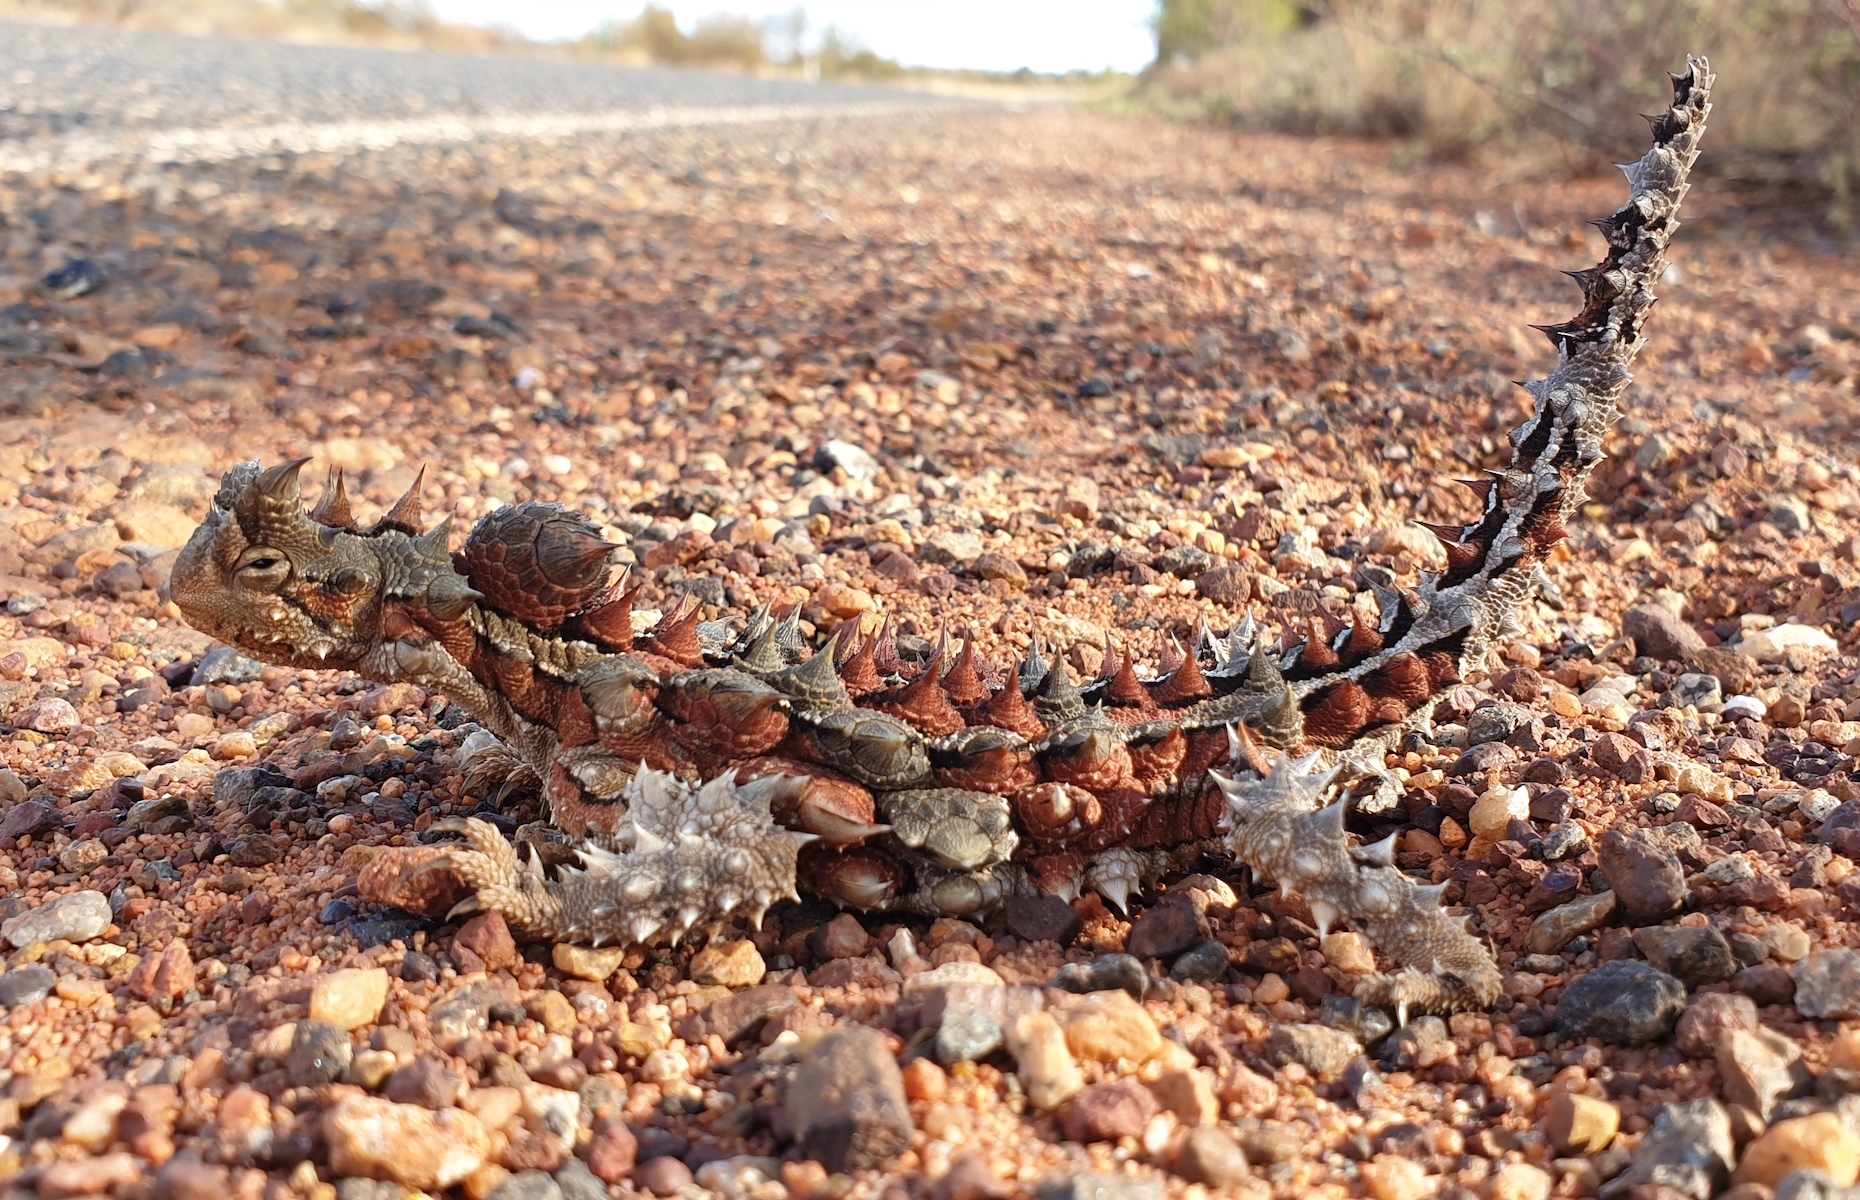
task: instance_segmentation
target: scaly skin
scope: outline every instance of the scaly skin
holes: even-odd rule
[[[761,611],[733,629],[677,611],[636,639],[624,577],[609,587],[609,548],[588,521],[555,505],[521,504],[487,516],[453,555],[446,523],[422,536],[416,489],[373,528],[356,527],[338,475],[313,513],[304,513],[296,463],[229,470],[210,514],[176,562],[172,596],[196,627],[271,663],[349,671],[444,692],[496,736],[466,768],[469,777],[538,781],[553,823],[586,841],[581,867],[548,879],[481,822],[461,826],[467,843],[439,865],[535,937],[643,942],[676,938],[762,911],[797,882],[851,907],[975,915],[1020,892],[1096,890],[1121,908],[1133,892],[1213,848],[1307,898],[1322,927],[1347,922],[1369,937],[1399,968],[1365,983],[1364,996],[1405,1010],[1483,1007],[1497,998],[1500,974],[1488,949],[1391,863],[1387,847],[1351,848],[1330,773],[1261,760],[1259,745],[1372,774],[1395,737],[1422,722],[1442,688],[1480,669],[1542,580],[1542,563],[1578,509],[1627,385],[1709,108],[1708,64],[1695,58],[1675,81],[1675,104],[1653,122],[1655,146],[1627,171],[1633,195],[1602,227],[1610,252],[1598,267],[1575,274],[1586,301],[1578,317],[1545,330],[1561,353],[1557,371],[1527,387],[1536,401],[1505,469],[1471,485],[1484,504],[1477,521],[1440,529],[1449,567],[1408,593],[1365,571],[1381,613],[1375,622],[1315,624],[1302,642],[1264,645],[1250,620],[1147,679],[1116,653],[1084,687],[1038,649],[1002,683],[968,646],[905,664],[889,634],[839,636],[810,655],[790,622]]]

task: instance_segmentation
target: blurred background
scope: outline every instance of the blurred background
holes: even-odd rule
[[[1400,161],[1476,160],[1524,175],[1589,173],[1635,154],[1639,135],[1614,118],[1624,108],[1651,107],[1669,69],[1689,50],[1710,52],[1727,103],[1715,124],[1712,170],[1813,208],[1827,229],[1850,229],[1860,162],[1860,0],[1209,0],[810,0],[667,0],[643,6],[599,0],[0,0],[0,17],[315,42],[576,58],[812,80],[867,82],[932,91],[1069,101],[1249,129],[1387,139]]]

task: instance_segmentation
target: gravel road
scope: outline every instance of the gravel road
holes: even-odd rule
[[[127,156],[156,162],[217,160],[273,150],[331,150],[408,141],[461,141],[485,134],[570,135],[580,132],[754,120],[934,104],[932,99],[875,87],[803,83],[509,56],[483,56],[281,44],[243,40],[0,22],[0,171],[64,169]]]

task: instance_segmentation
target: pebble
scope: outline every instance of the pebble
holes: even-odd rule
[[[48,967],[34,963],[13,968],[0,977],[0,1005],[11,1007],[35,1004],[49,996],[58,978]]]
[[[591,948],[559,943],[552,948],[552,962],[558,970],[574,978],[596,982],[602,982],[610,978],[619,969],[626,955],[626,949],[621,947]]]
[[[1670,1031],[1686,1005],[1686,987],[1677,979],[1643,962],[1615,959],[1569,983],[1557,1008],[1556,1031],[1569,1038],[1598,1038],[1611,1044],[1638,1044],[1658,1039]]]
[[[1770,1119],[1778,1100],[1808,1082],[1808,1074],[1802,1063],[1802,1051],[1796,1043],[1770,1029],[1757,1028],[1750,1030],[1731,1030],[1717,1048],[1716,1056],[1725,1100],[1750,1110],[1766,1121]]]
[[[1183,982],[1210,982],[1219,979],[1226,974],[1230,964],[1228,947],[1223,943],[1211,937],[1198,942],[1177,958],[1171,968],[1171,978]]]
[[[900,1071],[882,1033],[866,1026],[837,1027],[821,1036],[784,1091],[782,1107],[800,1150],[835,1173],[873,1168],[909,1147],[914,1131]]]
[[[625,1120],[615,1114],[596,1118],[592,1130],[592,1134],[584,1152],[588,1168],[595,1177],[608,1184],[619,1184],[635,1171],[638,1148],[637,1138]]]
[[[102,892],[86,890],[64,894],[0,924],[0,934],[12,947],[23,948],[34,943],[61,940],[82,943],[102,936],[113,922],[109,900]]]
[[[1474,835],[1493,842],[1507,838],[1512,821],[1529,820],[1530,794],[1524,787],[1509,788],[1497,787],[1484,792],[1474,804],[1469,815],[1469,825]]]
[[[1761,934],[1761,939],[1771,955],[1784,964],[1792,964],[1806,957],[1811,948],[1810,936],[1801,926],[1787,922],[1780,922],[1766,927]]]
[[[946,1065],[969,1061],[980,1061],[1003,1045],[1003,1032],[994,1017],[977,1009],[966,1008],[946,1013],[938,1028],[935,1044],[936,1060]]]
[[[1548,1200],[1554,1181],[1550,1173],[1530,1163],[1512,1163],[1500,1169],[1489,1181],[1485,1189],[1488,1200]]]
[[[1141,1135],[1149,1121],[1160,1109],[1151,1091],[1135,1079],[1125,1079],[1086,1087],[1073,1098],[1062,1114],[1062,1123],[1067,1139],[1077,1142],[1111,1141]]]
[[[1209,1072],[1198,1068],[1168,1070],[1149,1085],[1161,1108],[1174,1114],[1183,1125],[1193,1128],[1217,1123],[1220,1115],[1220,1104]]]
[[[1165,1190],[1160,1181],[1128,1175],[1094,1172],[1067,1172],[1044,1178],[1033,1194],[1034,1200],[1164,1200]]]
[[[1064,1032],[1051,1014],[1042,1011],[1022,1015],[1005,1030],[1006,1046],[1018,1063],[1017,1074],[1030,1102],[1038,1111],[1052,1111],[1060,1107],[1084,1086],[1083,1076],[1068,1046]]]
[[[1665,661],[1687,660],[1706,648],[1703,637],[1669,608],[1662,604],[1652,603],[1636,606],[1623,614],[1622,632],[1632,638],[1640,654]]]
[[[713,1003],[704,1013],[705,1026],[728,1046],[756,1034],[767,1020],[793,1009],[801,1003],[794,989],[778,984],[749,988]]]
[[[1774,1188],[1794,1170],[1813,1170],[1823,1172],[1839,1187],[1852,1186],[1860,1176],[1860,1140],[1835,1113],[1824,1112],[1777,1122],[1746,1147],[1733,1179],[1737,1183],[1752,1183]]]
[[[818,928],[808,940],[810,950],[818,960],[829,961],[863,956],[869,949],[873,941],[861,922],[852,913],[842,913]]]
[[[666,1197],[679,1195],[687,1188],[694,1186],[694,1179],[691,1170],[682,1162],[670,1155],[648,1160],[633,1171],[633,1181],[641,1188],[657,1196]]]
[[[1534,918],[1527,936],[1527,948],[1534,954],[1555,955],[1577,937],[1589,932],[1605,923],[1615,912],[1618,902],[1613,890],[1605,890],[1556,907]]]
[[[1574,1092],[1556,1092],[1551,1095],[1545,1104],[1539,1126],[1555,1153],[1560,1156],[1597,1154],[1608,1147],[1621,1127],[1621,1114],[1616,1105],[1609,1101]]]
[[[1144,1063],[1161,1049],[1161,1035],[1149,1013],[1126,991],[1097,991],[1069,1004],[1059,1016],[1067,1047],[1075,1057],[1089,1061],[1112,1063],[1122,1060],[1133,1063]]]
[[[18,727],[50,735],[59,735],[68,733],[80,723],[78,712],[71,703],[61,698],[52,697],[37,701],[20,710],[13,718],[12,724]]]
[[[1171,958],[1185,951],[1203,936],[1199,909],[1188,897],[1171,893],[1144,912],[1132,923],[1126,942],[1126,951],[1136,958]]]
[[[1811,1019],[1860,1017],[1860,951],[1844,948],[1815,950],[1793,966],[1791,972],[1795,985],[1794,1003],[1801,1015]]]
[[[1211,1124],[1192,1129],[1177,1156],[1175,1173],[1187,1180],[1219,1189],[1229,1189],[1237,1187],[1250,1177],[1249,1163],[1242,1149],[1227,1132]]]
[[[704,986],[721,986],[735,989],[753,987],[761,982],[767,971],[765,962],[753,943],[746,939],[728,942],[708,944],[692,958],[688,970],[692,981]]]
[[[1267,1051],[1272,1061],[1281,1066],[1296,1062],[1320,1077],[1328,1079],[1340,1076],[1363,1051],[1361,1044],[1353,1037],[1338,1029],[1319,1024],[1288,1023],[1274,1025],[1269,1037]]]
[[[386,1098],[399,1104],[411,1104],[436,1111],[451,1107],[457,1103],[463,1091],[463,1079],[447,1068],[442,1060],[431,1054],[423,1054],[397,1069],[388,1078],[382,1093]]]
[[[1609,1195],[1625,1195],[1638,1185],[1660,1185],[1692,1200],[1710,1200],[1729,1176],[1735,1153],[1731,1119],[1724,1106],[1716,1099],[1699,1099],[1661,1107],[1653,1125],[1634,1151],[1628,1169],[1609,1184]]]
[[[375,1022],[386,1002],[389,980],[384,968],[351,968],[333,972],[318,979],[313,986],[310,1001],[310,1014],[313,1019],[327,1022],[346,1030],[358,1029]]]
[[[419,1107],[366,1096],[344,1098],[327,1111],[322,1121],[330,1168],[334,1173],[393,1181],[409,1188],[432,1191],[457,1185],[487,1160],[491,1141],[477,1117],[456,1108],[435,1113]]]
[[[563,1200],[561,1189],[550,1175],[540,1170],[529,1169],[516,1172],[490,1192],[487,1200]]]
[[[1392,1154],[1378,1154],[1360,1166],[1360,1174],[1368,1195],[1374,1200],[1422,1200],[1434,1192],[1423,1166],[1411,1159]]]
[[[1657,924],[1678,913],[1683,905],[1686,893],[1685,872],[1673,851],[1645,829],[1624,833],[1618,829],[1611,829],[1600,838],[1598,844],[1600,870],[1615,894],[1630,923],[1634,925]]]
[[[1793,623],[1775,625],[1771,629],[1748,632],[1732,647],[1740,654],[1761,663],[1781,662],[1792,649],[1821,654],[1838,653],[1838,642],[1821,628]]]
[[[341,1079],[349,1069],[353,1056],[353,1048],[347,1030],[323,1020],[309,1019],[296,1022],[287,1059],[287,1070],[292,1083],[301,1087],[312,1087]]]
[[[1732,993],[1716,992],[1694,996],[1676,1025],[1674,1033],[1675,1045],[1684,1053],[1692,1057],[1713,1057],[1723,1042],[1733,1031],[1757,1029],[1758,1025],[1757,1007],[1749,996]]]
[[[1634,942],[1650,964],[1678,978],[1690,989],[1730,979],[1739,970],[1729,941],[1721,932],[1708,926],[1647,926],[1635,931]]]
[[[1150,982],[1148,973],[1141,960],[1130,954],[1115,953],[1102,955],[1088,964],[1068,963],[1055,972],[1049,982],[1049,986],[1076,993],[1089,993],[1121,989],[1140,1001],[1147,993]]]
[[[522,959],[502,913],[491,911],[474,916],[461,927],[453,940],[455,949],[463,949],[475,956],[482,965],[480,969],[493,972],[511,970],[521,965]]]

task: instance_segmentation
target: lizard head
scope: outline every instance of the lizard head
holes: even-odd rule
[[[193,626],[263,661],[298,667],[351,670],[383,680],[419,676],[422,658],[433,656],[448,624],[457,622],[479,596],[454,568],[447,548],[450,518],[422,537],[418,530],[418,485],[379,522],[363,531],[351,519],[339,472],[334,473],[315,512],[305,513],[298,480],[305,458],[262,469],[256,461],[228,469],[208,515],[178,556],[172,575],[171,596]]]

